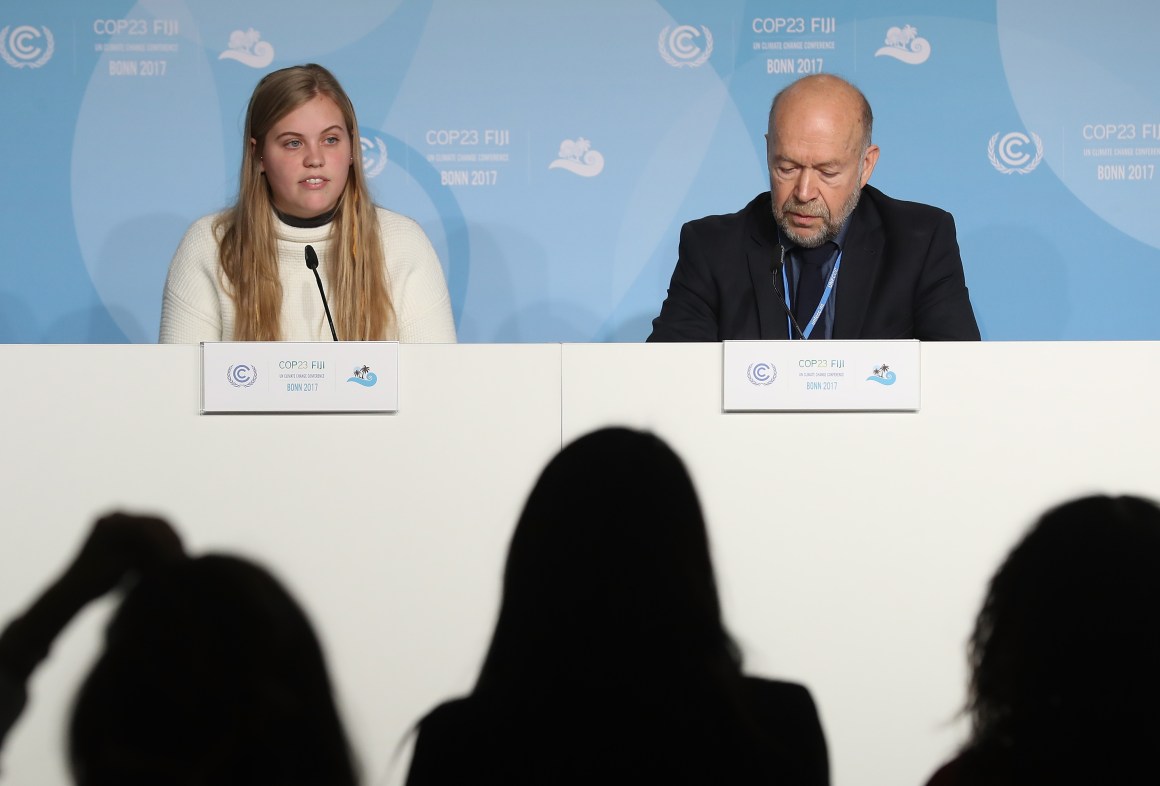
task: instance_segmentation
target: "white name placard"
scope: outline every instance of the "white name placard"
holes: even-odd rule
[[[920,343],[916,340],[880,341],[827,341],[724,341],[723,399],[725,411],[918,411],[920,403]]]
[[[202,414],[241,413],[396,412],[398,408],[398,342],[202,342]]]

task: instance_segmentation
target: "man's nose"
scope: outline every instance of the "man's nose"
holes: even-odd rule
[[[817,183],[816,178],[810,170],[803,168],[799,173],[794,185],[794,195],[797,200],[801,202],[809,202],[817,197]]]

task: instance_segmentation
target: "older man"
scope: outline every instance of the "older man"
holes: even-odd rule
[[[678,263],[649,341],[704,341],[787,338],[977,340],[980,336],[968,295],[952,215],[935,207],[892,199],[867,184],[879,158],[879,148],[871,142],[872,112],[863,94],[843,79],[817,74],[794,82],[774,97],[766,137],[771,191],[760,195],[739,212],[691,221],[682,227]]]

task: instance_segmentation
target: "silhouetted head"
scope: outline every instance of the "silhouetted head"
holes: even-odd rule
[[[705,523],[691,479],[679,457],[656,436],[621,428],[607,428],[580,438],[563,449],[546,467],[531,493],[512,537],[505,573],[502,605],[495,633],[478,687],[537,683],[559,690],[598,690],[610,680],[644,680],[644,673],[706,673],[724,670],[739,673],[737,654],[722,624]]]
[[[1104,772],[1150,750],[1160,730],[1156,715],[1160,707],[1160,507],[1142,498],[1094,496],[1073,501],[1047,512],[1009,555],[991,583],[972,638],[970,656],[972,672],[969,707],[975,729],[971,747],[994,760],[1010,761],[1021,777],[1042,775],[1046,766],[1074,774],[1093,766]]]
[[[78,694],[70,732],[71,761],[76,782],[82,786],[153,784],[354,784],[354,764],[335,704],[320,645],[302,609],[267,571],[245,560],[223,556],[207,556],[167,566],[163,574],[146,576],[130,590],[107,629],[106,648]]]

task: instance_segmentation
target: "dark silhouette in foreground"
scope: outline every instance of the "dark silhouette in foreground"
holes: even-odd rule
[[[74,562],[0,637],[0,738],[16,719],[26,700],[25,683],[60,631],[82,607],[120,585],[128,588],[108,626],[104,650],[77,694],[69,735],[70,764],[75,782],[81,786],[176,784],[195,786],[278,783],[311,786],[356,783],[355,766],[333,698],[321,648],[303,611],[271,574],[245,559],[216,555],[188,558],[175,531],[160,519],[114,514],[98,521]]]
[[[1094,496],[1070,502],[1045,513],[1012,552],[992,579],[969,646],[971,681],[967,710],[972,720],[972,736],[958,756],[932,776],[928,786],[1034,786],[1040,784],[1137,784],[1157,782],[1154,747],[1160,736],[1160,510],[1152,501],[1134,497]]]
[[[740,656],[722,621],[704,520],[690,477],[678,456],[656,436],[624,429],[603,429],[574,441],[548,464],[530,495],[512,538],[504,576],[502,604],[491,645],[472,695],[439,706],[421,721],[408,785],[464,783],[547,784],[568,783],[764,783],[821,785],[828,783],[827,752],[818,717],[808,690],[799,685],[742,676]]]

